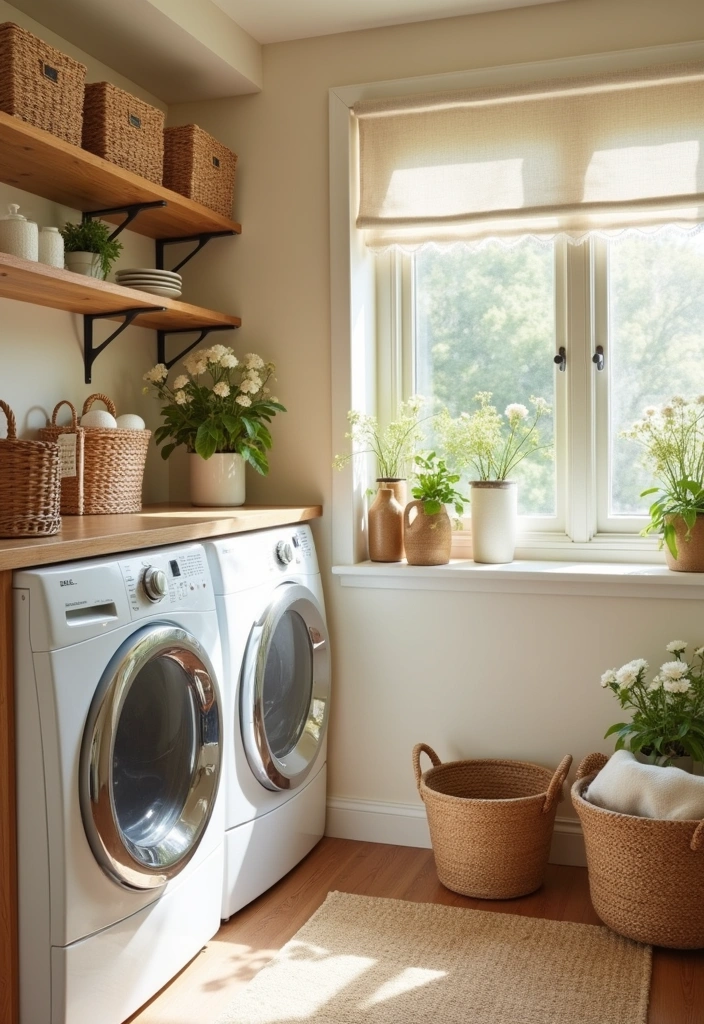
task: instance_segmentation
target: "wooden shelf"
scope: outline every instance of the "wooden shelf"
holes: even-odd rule
[[[114,319],[120,319],[119,312],[128,309],[161,306],[163,311],[140,314],[133,321],[134,325],[154,329],[169,330],[194,329],[215,326],[240,327],[241,321],[239,317],[201,308],[184,302],[154,295],[16,257],[0,252],[0,297],[22,301],[79,314],[115,314]]]
[[[184,237],[209,232],[242,232],[239,224],[195,202],[75,146],[4,112],[0,112],[0,181],[69,207],[85,212],[145,202],[166,201],[166,208],[142,211],[130,226],[130,230],[154,238]],[[124,218],[120,215],[104,218],[119,224]]]

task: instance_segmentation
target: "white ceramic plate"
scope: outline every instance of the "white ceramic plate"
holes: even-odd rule
[[[156,286],[157,285],[151,286],[144,285],[135,289],[147,293],[177,299],[182,294],[180,290]]]
[[[116,272],[116,277],[131,276],[144,276],[157,277],[174,280],[180,282],[182,281],[182,276],[174,272],[158,270],[151,268],[128,268]]]
[[[178,283],[170,281],[140,277],[131,277],[129,278],[120,278],[117,283],[124,285],[129,285],[139,283],[151,284],[156,286],[165,287],[176,288],[180,290],[182,286]]]

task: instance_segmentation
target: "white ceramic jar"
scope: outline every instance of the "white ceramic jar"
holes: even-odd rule
[[[473,558],[475,562],[491,564],[503,564],[512,562],[515,552],[517,524],[517,486],[515,481],[471,481],[471,519]]]
[[[38,253],[40,262],[47,265],[64,269],[64,243],[63,238],[57,227],[42,227],[39,231],[39,248]]]
[[[38,261],[38,227],[36,223],[28,220],[20,214],[18,204],[11,204],[7,207],[9,211],[6,216],[0,219],[0,251],[31,261]]]

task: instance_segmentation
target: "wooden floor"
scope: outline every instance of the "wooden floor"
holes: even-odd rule
[[[472,900],[450,892],[438,882],[430,850],[325,838],[297,868],[261,897],[232,918],[173,982],[131,1019],[132,1024],[213,1024],[235,995],[318,908],[330,890],[489,910],[584,923],[600,923],[590,904],[586,868],[549,865],[545,887],[530,896],[506,902]],[[673,951],[657,949],[654,958],[648,1024],[704,1024],[704,951]]]

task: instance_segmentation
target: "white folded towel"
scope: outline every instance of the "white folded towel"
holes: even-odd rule
[[[663,767],[640,763],[630,751],[620,750],[612,755],[608,762],[588,787],[585,796],[588,801],[606,809],[635,816],[657,819],[686,820],[704,820],[704,777],[695,776],[675,767]]]

